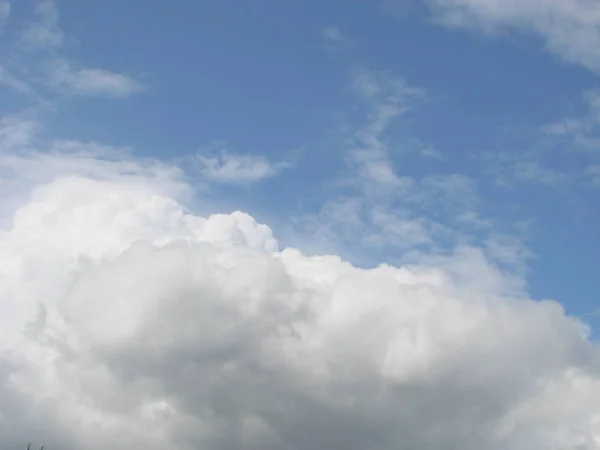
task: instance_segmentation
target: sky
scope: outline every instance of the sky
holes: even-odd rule
[[[0,450],[34,445],[63,450],[143,447],[150,449],[459,449],[600,449],[600,349],[599,345],[600,187],[600,4],[593,0],[256,0],[146,1],[0,0]]]

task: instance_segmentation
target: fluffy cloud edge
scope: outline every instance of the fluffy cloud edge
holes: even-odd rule
[[[176,171],[166,170],[162,179],[134,160],[125,168],[120,161],[97,160],[98,150],[89,152],[76,177],[58,170],[53,178],[34,184],[31,196],[19,207],[12,225],[0,232],[0,287],[2,359],[7,382],[2,393],[13,413],[0,415],[0,428],[11,444],[32,438],[67,448],[143,445],[147,448],[275,448],[396,448],[400,442],[426,449],[447,445],[468,449],[524,449],[556,445],[565,449],[600,449],[600,431],[596,407],[600,395],[599,356],[597,344],[589,340],[586,326],[553,301],[531,301],[522,285],[515,285],[478,248],[462,247],[449,256],[437,256],[414,266],[360,269],[334,255],[309,257],[290,247],[280,250],[271,230],[242,212],[200,218],[182,206],[169,186],[177,184]],[[60,154],[45,155],[44,167],[63,167]],[[36,430],[36,437],[24,436],[27,430]]]

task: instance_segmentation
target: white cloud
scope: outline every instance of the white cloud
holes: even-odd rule
[[[14,216],[13,224],[0,232],[0,429],[5,446],[17,448],[28,440],[63,450],[143,447],[150,449],[333,449],[458,448],[466,450],[528,450],[532,448],[600,449],[600,373],[598,344],[588,340],[586,326],[565,314],[558,303],[532,301],[520,285],[502,275],[477,248],[463,247],[450,256],[432,256],[424,265],[399,268],[384,266],[369,270],[359,269],[335,256],[308,257],[293,248],[279,251],[270,229],[242,213],[201,217],[186,211],[165,184],[179,183],[176,170],[162,179],[149,175],[145,163],[131,159],[125,168],[114,162],[106,177],[71,176],[57,172],[57,179],[47,181],[42,170],[30,175],[43,178]],[[46,167],[62,167],[75,143],[61,143],[54,154],[44,155]],[[107,173],[105,160],[87,157],[86,172]]]
[[[297,221],[311,237],[334,249],[360,247],[373,247],[380,249],[397,247],[403,249],[425,245],[431,242],[431,228],[438,228],[433,223],[414,218],[405,207],[404,203],[414,196],[420,185],[417,179],[399,174],[390,156],[388,137],[392,125],[410,111],[416,102],[425,95],[424,91],[410,85],[401,78],[388,73],[372,71],[364,68],[353,72],[353,87],[362,104],[364,118],[345,140],[348,146],[346,155],[347,170],[335,184],[337,191],[329,194],[317,213],[302,217]],[[395,200],[402,205],[391,206]]]
[[[367,265],[373,262],[368,255],[377,254],[377,260],[401,262],[420,260],[424,253],[446,251],[464,240],[465,227],[474,228],[474,222],[455,220],[458,216],[473,212],[477,205],[477,197],[473,183],[468,177],[452,173],[425,175],[418,177],[407,176],[400,171],[403,165],[402,157],[442,157],[436,151],[419,140],[408,139],[406,145],[396,146],[394,130],[427,95],[425,91],[391,74],[362,69],[354,73],[353,86],[363,104],[364,117],[347,139],[347,170],[334,185],[336,191],[330,192],[317,213],[301,217],[297,222],[314,239],[336,251],[345,251],[353,259]],[[424,148],[431,150],[423,155]]]
[[[11,9],[11,7],[10,2],[6,0],[1,0],[0,3],[0,32],[1,34],[10,15]]]
[[[19,93],[27,95],[36,95],[36,94],[32,87],[26,82],[22,79],[13,75],[6,67],[0,64],[0,84],[4,85],[10,88]]]
[[[59,19],[57,7],[53,0],[41,0],[36,3],[35,8],[36,20],[29,22],[25,28],[21,31],[20,38],[20,44],[26,48],[31,49],[45,49],[55,47],[60,47],[64,41],[64,34],[60,28],[58,22]]]
[[[552,136],[565,136],[570,135],[577,132],[581,130],[586,127],[581,120],[574,118],[567,118],[562,120],[548,124],[542,127],[542,132],[547,135]]]
[[[427,0],[437,20],[448,26],[477,29],[487,33],[500,33],[507,30],[519,30],[540,37],[550,51],[564,60],[581,65],[600,74],[600,3],[594,0],[431,0]]]
[[[470,206],[474,206],[478,201],[474,181],[465,175],[455,174],[432,174],[422,178],[420,182],[420,191],[415,194],[415,200],[421,203],[438,199],[444,204],[462,204]],[[440,203],[436,208],[443,207]]]
[[[546,125],[541,128],[541,133],[547,141],[563,150],[579,152],[578,158],[584,158],[583,164],[578,164],[578,172],[574,175],[578,178],[588,178],[594,185],[596,177],[594,176],[597,158],[600,154],[600,89],[585,90],[582,95],[584,108],[580,114],[562,118]],[[551,171],[555,173],[548,173],[548,181],[561,181],[556,178],[561,174],[557,171]]]
[[[25,147],[32,143],[35,138],[39,125],[35,120],[17,116],[5,116],[0,119],[0,155],[12,149]]]
[[[40,142],[37,122],[13,117],[0,123],[0,434],[4,446],[17,448],[29,440],[62,450],[115,448],[291,450],[334,449],[460,448],[465,450],[600,449],[600,348],[588,338],[588,328],[555,302],[530,300],[520,273],[508,277],[496,264],[520,267],[523,248],[509,239],[486,242],[485,249],[462,244],[449,254],[426,254],[419,265],[360,269],[336,256],[307,256],[292,247],[281,250],[270,228],[242,212],[202,217],[183,206],[192,187],[185,183],[182,169],[160,161],[135,158],[128,149],[75,140]],[[393,246],[399,254],[417,245],[430,245],[443,230],[439,223],[414,216],[405,205],[417,205],[442,212],[477,203],[471,179],[450,173],[414,179],[397,174],[385,139],[391,123],[402,116],[423,93],[390,76],[365,73],[356,81],[366,103],[367,121],[353,137],[349,155],[351,175],[358,175],[350,196],[328,204],[335,225],[361,231],[359,241]],[[226,153],[198,156],[199,171],[209,180],[221,182],[251,182],[268,177],[285,167],[259,157]],[[461,220],[482,224],[471,210]]]
[[[352,41],[344,35],[338,27],[331,25],[323,29],[321,33],[323,37],[326,41],[328,48],[332,50],[338,48],[352,44]]]
[[[404,188],[408,180],[397,175],[393,167],[388,154],[388,145],[384,138],[386,132],[394,121],[411,110],[416,100],[423,97],[424,91],[409,85],[401,78],[385,73],[379,73],[364,69],[355,72],[353,85],[356,91],[363,99],[366,109],[366,123],[359,127],[354,136],[354,145],[349,154],[351,162],[358,173],[359,179],[371,190],[392,191]]]
[[[322,33],[324,37],[333,41],[340,42],[344,42],[345,38],[339,28],[334,26],[329,26],[325,28],[324,28],[322,32]]]
[[[177,167],[151,159],[134,159],[128,148],[111,147],[92,142],[66,141],[53,141],[46,143],[34,135],[40,127],[36,121],[12,119],[3,121],[5,125],[0,127],[0,192],[2,192],[0,208],[0,227],[11,221],[14,212],[28,197],[37,185],[50,182],[54,179],[73,176],[114,183],[135,190],[144,190],[147,184],[153,184],[152,190],[167,195],[185,198],[189,195],[188,187],[183,181],[184,175],[182,170]]]
[[[145,86],[138,81],[130,77],[103,69],[91,68],[74,69],[67,61],[58,59],[52,65],[49,82],[53,86],[73,95],[86,96],[94,96],[118,98],[123,98],[144,90]]]
[[[391,213],[382,208],[373,208],[371,220],[377,227],[376,232],[367,234],[365,241],[371,244],[382,246],[387,246],[392,245],[396,248],[409,248],[422,245],[431,244],[431,225],[421,218],[403,218],[399,216],[397,212]]]
[[[0,82],[20,93],[32,96],[40,103],[49,104],[36,91],[42,92],[49,88],[61,94],[86,97],[124,98],[147,89],[145,85],[131,76],[101,68],[87,66],[64,56],[67,39],[59,24],[59,13],[55,2],[51,0],[41,0],[36,3],[34,10],[36,18],[26,23],[22,28],[17,41],[16,52],[10,60],[10,64],[0,65]]]
[[[62,176],[75,175],[106,181],[122,182],[126,184],[135,183],[140,176],[144,181],[153,180],[160,187],[170,186],[169,193],[181,192],[184,187],[183,181],[173,182],[183,177],[182,169],[151,159],[134,159],[128,148],[118,148],[106,146],[91,142],[87,143],[75,141],[53,141],[48,151],[28,150],[22,150],[17,153],[12,152],[0,153],[0,167],[15,174],[13,178],[33,184],[54,179]]]
[[[598,123],[600,123],[600,87],[595,89],[591,89],[584,92],[584,98],[589,108],[592,118]]]
[[[442,153],[438,150],[432,147],[423,147],[419,152],[420,156],[430,159],[440,160],[444,159]]]
[[[195,168],[202,177],[207,180],[218,183],[243,184],[257,182],[277,175],[283,170],[291,166],[287,163],[272,163],[266,157],[257,155],[245,155],[232,153],[222,149],[218,154],[205,154],[199,153],[193,157],[193,161]]]
[[[544,135],[551,137],[566,139],[572,148],[586,151],[594,153],[600,152],[600,89],[593,89],[584,91],[583,98],[586,110],[579,116],[563,118],[555,122],[543,126],[541,130]]]
[[[557,170],[540,166],[537,162],[531,161],[522,161],[516,163],[514,167],[514,174],[517,179],[549,185],[554,185],[562,183],[567,180],[567,176],[563,173]]]
[[[598,164],[588,166],[585,173],[590,180],[593,186],[595,186],[600,187],[600,165]]]
[[[513,188],[520,183],[529,183],[550,188],[555,188],[566,185],[574,181],[580,174],[566,166],[562,166],[553,161],[551,150],[557,150],[549,146],[544,153],[533,146],[529,150],[513,152],[506,151],[494,152],[483,152],[481,156],[484,163],[488,165],[488,169],[494,177],[497,185],[507,188]],[[546,137],[542,144],[549,145]],[[564,153],[564,148],[559,148],[559,152]],[[539,148],[544,147],[538,141]]]

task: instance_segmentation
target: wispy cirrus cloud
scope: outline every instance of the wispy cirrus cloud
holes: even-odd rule
[[[75,69],[65,59],[57,59],[51,65],[48,83],[58,90],[72,95],[94,97],[124,98],[141,91],[145,90],[145,85],[131,77],[107,70],[94,68],[85,68]]]
[[[14,75],[13,73],[0,63],[0,84],[6,86],[11,89],[21,94],[37,96],[37,94],[33,88],[29,83],[25,81],[21,78]]]
[[[349,135],[344,136],[346,171],[335,184],[335,190],[323,204],[316,214],[303,217],[300,222],[314,239],[333,246],[351,247],[358,243],[378,248],[393,244],[403,248],[423,245],[429,242],[423,223],[406,211],[390,210],[383,215],[382,210],[390,206],[390,201],[396,196],[406,195],[413,190],[417,182],[411,177],[398,174],[390,157],[386,134],[394,121],[411,110],[418,98],[424,94],[422,90],[411,86],[399,77],[362,68],[352,73],[352,86],[358,98],[362,103],[363,117],[361,123],[355,125]],[[398,234],[402,231],[408,232],[402,237]]]
[[[352,85],[362,107],[362,121],[347,127],[352,130],[342,138],[345,149],[346,171],[327,190],[327,199],[316,213],[302,217],[297,221],[313,239],[331,248],[350,250],[358,248],[361,255],[378,254],[378,260],[401,257],[405,261],[418,261],[425,253],[442,254],[457,245],[476,243],[486,248],[486,242],[492,242],[502,236],[491,221],[481,218],[477,213],[480,203],[475,180],[468,175],[445,170],[428,172],[420,176],[402,172],[403,159],[417,158],[420,162],[424,158],[443,159],[441,154],[417,139],[412,138],[404,132],[399,138],[395,132],[404,119],[409,119],[413,109],[420,108],[429,97],[426,91],[393,74],[363,69],[353,72]],[[518,253],[525,258],[526,252]]]
[[[335,26],[328,26],[322,30],[322,35],[326,38],[336,42],[345,42],[346,39],[339,28]]]
[[[597,169],[600,156],[600,89],[592,89],[582,92],[583,104],[581,114],[567,116],[556,121],[545,125],[541,129],[541,134],[547,145],[555,151],[563,154],[576,161],[577,172],[567,174],[571,179],[584,180],[597,187]]]
[[[5,25],[10,15],[11,11],[11,5],[9,1],[7,0],[1,0],[0,3],[0,33],[2,33]]]
[[[334,25],[331,25],[324,28],[321,32],[321,34],[325,41],[327,48],[331,50],[335,50],[347,47],[353,44],[353,41],[344,34],[340,28]]]
[[[193,168],[203,179],[211,182],[227,184],[247,184],[262,181],[280,174],[282,171],[291,167],[293,163],[287,162],[273,162],[261,155],[242,154],[234,153],[224,149],[218,151],[200,152],[191,157]]]
[[[29,146],[35,139],[36,133],[39,128],[39,123],[35,120],[19,116],[5,116],[0,119],[0,147],[5,151],[11,150],[17,148],[21,148]]]
[[[522,145],[529,145],[529,149],[516,151],[485,152],[484,158],[490,166],[500,184],[511,185],[517,182],[527,182],[550,187],[560,186],[569,183],[577,183],[585,175],[586,167],[600,158],[600,89],[590,89],[584,91],[579,101],[581,105],[579,113],[563,117],[534,129],[534,136],[531,142]],[[560,163],[567,158],[571,161],[568,165]]]
[[[583,98],[585,110],[581,115],[577,116],[566,117],[542,127],[542,133],[547,136],[556,138],[569,145],[569,149],[591,152],[590,153],[600,154],[600,89],[592,89],[584,92],[582,96]]]
[[[385,73],[379,73],[364,69],[355,72],[353,79],[353,87],[364,102],[365,108],[366,122],[360,126],[353,136],[349,153],[350,162],[358,173],[359,179],[371,189],[380,190],[387,190],[400,188],[405,185],[407,180],[397,175],[391,164],[388,151],[388,144],[385,140],[385,133],[394,121],[411,110],[414,105],[425,94],[422,89],[411,86],[404,79]]]
[[[595,165],[591,165],[586,169],[585,174],[588,178],[592,185],[596,187],[600,187],[600,164],[593,164]]]
[[[581,65],[594,72],[600,73],[600,3],[593,0],[467,0],[426,0],[430,7],[436,21],[450,27],[475,29],[492,35],[514,30],[532,34],[542,39],[549,51],[563,60]]]
[[[34,11],[35,17],[24,24],[18,33],[15,44],[19,57],[4,62],[0,61],[0,82],[22,94],[32,95],[40,101],[45,90],[50,89],[57,94],[86,97],[124,98],[142,91],[146,88],[145,84],[128,75],[102,68],[88,66],[64,56],[67,38],[59,23],[59,14],[56,4],[53,0],[40,0],[35,4]]]
[[[549,185],[556,185],[565,182],[567,178],[566,174],[558,170],[540,166],[536,161],[519,161],[514,164],[513,168],[515,177],[519,180],[527,181]]]
[[[423,157],[424,158],[436,160],[443,160],[444,158],[442,153],[438,150],[430,146],[426,146],[419,150],[419,155]]]
[[[54,48],[60,47],[65,42],[65,36],[59,25],[59,16],[56,4],[53,0],[40,0],[34,6],[35,19],[27,22],[20,32],[18,38],[18,44],[27,50],[36,50]]]
[[[481,161],[485,169],[490,175],[496,186],[513,189],[524,184],[535,185],[552,189],[569,184],[577,180],[578,174],[549,162],[549,156],[556,156],[558,152],[552,149],[545,153],[530,149],[522,151],[508,151],[504,150],[495,152],[487,151],[477,156]],[[525,145],[534,146],[530,141]]]

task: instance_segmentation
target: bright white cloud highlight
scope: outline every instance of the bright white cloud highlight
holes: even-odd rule
[[[518,30],[536,35],[542,39],[550,51],[564,60],[582,65],[595,72],[600,72],[600,3],[594,0],[427,0],[438,20],[448,26],[470,28],[489,33],[497,33],[509,30]]]
[[[146,162],[128,158],[126,163],[96,156],[97,147],[61,142],[51,154],[10,155],[12,168],[46,167],[31,174],[32,193],[18,208],[11,223],[0,232],[0,433],[4,446],[18,448],[29,440],[63,450],[143,447],[149,449],[337,449],[458,448],[467,450],[600,449],[600,352],[597,344],[588,340],[586,327],[552,301],[533,302],[519,283],[501,274],[477,248],[461,247],[451,256],[428,258],[421,266],[359,269],[335,256],[308,257],[293,248],[280,251],[270,229],[243,213],[199,217],[182,207],[172,186],[179,183],[178,171],[162,167],[149,172]],[[411,224],[396,222],[397,228],[419,233]],[[432,190],[444,184],[445,180],[431,180]]]

